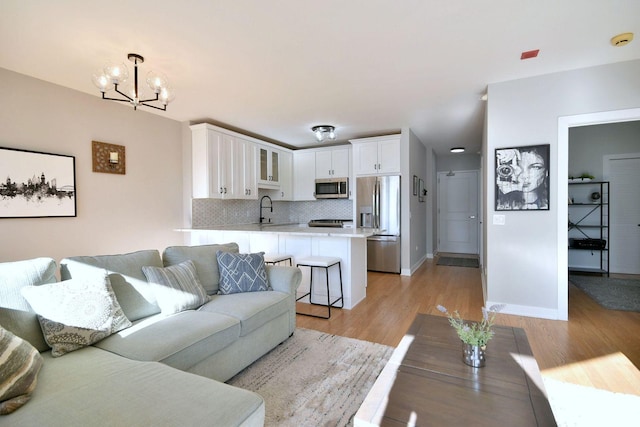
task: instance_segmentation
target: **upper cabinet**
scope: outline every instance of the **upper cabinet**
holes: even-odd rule
[[[297,201],[311,201],[316,200],[314,195],[316,174],[316,152],[309,150],[298,150],[293,152],[293,175],[295,178],[293,187],[293,199]]]
[[[350,153],[349,148],[337,148],[329,150],[317,151],[315,154],[315,175],[317,179],[328,178],[338,178],[349,177]]]
[[[234,190],[232,182],[232,162],[233,156],[232,141],[223,134],[203,126],[197,127],[193,126],[192,131],[192,198],[234,198]]]
[[[269,188],[267,189],[279,188],[280,184],[280,159],[281,151],[267,146],[259,146],[258,149],[259,167],[258,186],[261,188]]]
[[[243,199],[258,199],[258,187],[279,191],[272,194],[280,200],[291,200],[293,196],[292,185],[292,152],[285,149],[280,150],[254,138],[208,124],[198,124],[190,127],[192,131],[192,198]]]
[[[366,138],[350,140],[353,146],[353,168],[355,176],[364,175],[375,175],[400,174],[400,140],[401,134],[380,137]]]

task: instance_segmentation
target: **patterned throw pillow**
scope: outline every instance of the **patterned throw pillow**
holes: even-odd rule
[[[133,325],[124,314],[117,300],[105,270],[104,278],[101,282],[97,282],[93,279],[74,279],[46,285],[24,287],[21,291],[23,295],[37,314],[46,342],[52,349],[52,356],[57,357],[95,343],[114,333]]]
[[[192,261],[188,260],[179,264],[163,268],[147,266],[141,268],[149,283],[156,284],[155,292],[158,304],[161,309],[163,314],[171,314],[191,309],[195,309],[208,302],[208,297],[205,290],[200,282],[194,265]]]
[[[30,398],[36,386],[38,373],[43,363],[43,359],[39,352],[30,344],[1,327],[0,329],[0,415],[5,415],[14,411],[26,403]]]
[[[269,290],[265,265],[264,260],[264,252],[249,254],[238,254],[227,252],[218,251],[217,256],[220,272],[220,288],[219,293],[223,295],[235,293],[265,291]]]

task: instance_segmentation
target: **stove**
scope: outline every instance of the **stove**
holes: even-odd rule
[[[349,219],[315,219],[308,222],[308,227],[329,227],[340,228],[344,227],[346,223],[350,223],[353,221]]]

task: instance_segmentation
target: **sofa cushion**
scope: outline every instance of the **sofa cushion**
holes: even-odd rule
[[[80,256],[72,257],[61,260],[61,278],[65,280],[73,278],[92,277],[100,277],[103,269],[108,271],[111,285],[126,316],[133,321],[161,312],[157,303],[153,286],[149,285],[142,271],[142,266],[150,266],[163,267],[162,261],[158,250],[142,250],[136,252],[124,254],[95,256]]]
[[[51,258],[37,258],[28,260],[0,263],[0,324],[15,335],[27,340],[39,351],[47,351],[49,347],[44,339],[40,326],[35,313],[20,291],[22,287],[56,282],[56,262]]]
[[[185,370],[234,342],[240,335],[240,321],[232,317],[217,313],[190,311],[185,311],[169,316],[159,315],[138,321],[130,328],[107,338],[95,344],[95,346],[131,359],[146,361],[155,361],[162,362],[178,369]]]
[[[274,291],[261,292],[239,293],[228,295],[224,295],[212,296],[210,301],[201,307],[198,311],[207,312],[218,313],[233,317],[239,320],[242,328],[240,334],[241,336],[245,336],[253,331],[284,313],[287,313],[290,308],[289,301],[290,295],[282,292]]]
[[[105,270],[101,280],[90,278],[70,280],[57,283],[22,288],[22,293],[38,316],[46,341],[52,349],[52,356],[57,357],[92,344],[118,331],[131,326],[131,322],[125,316],[119,304],[111,287]]]
[[[228,426],[264,425],[264,401],[258,394],[206,378],[177,370],[159,363],[134,361],[93,347],[87,347],[60,358],[52,358],[48,352],[44,354],[44,366],[40,373],[38,386],[29,403],[23,409],[2,417],[0,423],[16,426],[79,427],[104,425],[108,426],[146,427],[223,425]]]
[[[13,412],[29,401],[37,383],[37,376],[42,364],[43,359],[39,352],[28,342],[1,327],[0,329],[0,415],[5,415]]]
[[[193,261],[200,280],[209,295],[218,293],[220,275],[218,265],[216,254],[219,251],[238,253],[240,249],[236,243],[227,243],[225,244],[219,244],[192,246],[176,246],[168,247],[163,251],[162,258],[165,266],[175,265],[188,260]]]
[[[220,286],[219,293],[223,295],[246,292],[256,292],[269,290],[263,252],[251,254],[237,254],[219,251],[217,251],[217,258],[220,271]]]
[[[173,314],[185,310],[197,308],[208,301],[207,295],[198,278],[195,267],[192,261],[186,261],[182,263],[162,268],[160,267],[142,266],[143,272],[147,278],[148,282],[157,285],[155,289],[157,301],[161,309],[163,314]]]

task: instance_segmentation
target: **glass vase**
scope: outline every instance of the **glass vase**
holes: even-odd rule
[[[478,368],[485,366],[486,359],[485,356],[486,346],[480,346],[468,344],[463,342],[462,344],[463,356],[462,358],[464,363],[470,366]]]

